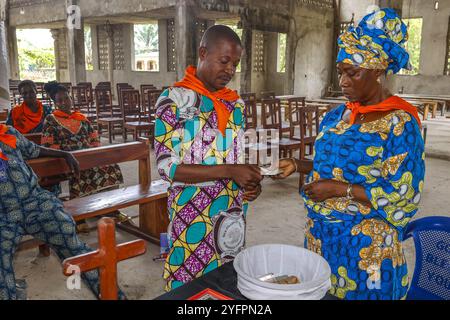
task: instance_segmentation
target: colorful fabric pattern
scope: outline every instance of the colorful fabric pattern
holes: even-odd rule
[[[216,165],[225,163],[234,164],[238,161],[236,147],[240,135],[245,127],[244,104],[240,99],[233,104],[223,101],[231,113],[225,137],[218,129],[217,115],[211,99],[184,88],[170,88],[163,93],[157,103],[155,131],[155,148],[159,172],[162,178],[170,182],[168,205],[170,222],[169,231],[171,248],[164,269],[164,278],[167,282],[166,290],[169,291],[178,287],[217,268],[225,262],[232,260],[245,244],[245,229],[247,205],[243,201],[243,192],[233,180],[223,180],[195,185],[187,185],[173,181],[178,164],[191,164]],[[192,160],[202,158],[198,164]]]
[[[370,14],[364,17],[357,27],[350,26],[348,30],[341,35],[338,40],[339,51],[337,61],[361,67],[361,68],[385,70],[389,74],[393,74],[397,73],[404,68],[409,68],[409,55],[403,45],[408,39],[408,32],[407,27],[395,11],[390,8],[385,8]]]
[[[81,121],[73,119],[57,117],[54,114],[47,117],[43,130],[42,145],[51,148],[71,152],[100,146],[100,141],[97,133],[88,121]],[[123,178],[122,173],[118,165],[98,167],[80,172],[80,178],[74,177],[69,178],[70,199],[87,196],[123,184]],[[59,187],[56,192],[59,193]]]
[[[43,111],[41,120],[39,124],[32,129],[27,132],[22,133],[27,134],[40,133],[42,132],[44,123],[47,116],[51,114],[52,114],[53,111],[51,106],[44,104],[43,105]],[[12,109],[8,116],[6,123],[6,124],[10,126],[15,127],[16,124],[13,118],[13,110],[15,109]]]
[[[424,157],[424,144],[418,124],[409,114],[402,110],[395,111],[381,119],[367,123],[350,125],[341,119],[346,108],[342,105],[328,114],[323,120],[315,147],[314,170],[308,178],[309,182],[325,179],[331,179],[364,187],[373,207],[369,208],[359,203],[342,198],[333,198],[321,203],[315,203],[302,193],[308,213],[308,221],[306,229],[305,247],[323,256],[330,264],[332,271],[332,288],[331,293],[342,299],[356,300],[375,299],[400,299],[405,297],[409,283],[406,263],[402,248],[403,234],[410,220],[417,212],[423,188],[425,170]]]
[[[14,253],[22,236],[30,235],[50,245],[61,259],[67,258],[92,251],[77,236],[73,219],[64,212],[62,203],[51,193],[39,187],[37,177],[29,167],[25,161],[39,156],[39,148],[20,134],[17,130],[10,128],[8,133],[17,136],[17,148],[13,149],[0,141],[0,147],[7,156],[9,161],[0,160],[0,167],[5,169],[6,179],[0,179],[0,300],[16,300],[17,296],[13,264]],[[84,278],[94,293],[98,295],[98,274],[96,270],[85,274]]]

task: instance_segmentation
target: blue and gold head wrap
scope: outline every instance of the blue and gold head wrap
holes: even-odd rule
[[[403,45],[408,39],[408,32],[407,27],[402,21],[398,14],[392,8],[386,8],[374,12],[364,17],[357,27],[352,26],[339,37],[338,42],[339,49],[337,63],[341,62],[367,69],[375,69],[386,70],[386,73],[391,74],[398,73],[403,68],[407,69],[410,68],[409,59],[409,55]]]

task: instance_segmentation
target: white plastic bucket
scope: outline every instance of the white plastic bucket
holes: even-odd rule
[[[313,252],[303,248],[286,245],[270,244],[268,245],[261,245],[249,248],[238,254],[234,261],[234,267],[238,275],[238,288],[243,295],[252,300],[319,300],[323,298],[331,287],[331,270],[326,260],[319,255]],[[258,280],[261,277],[269,274],[272,273],[276,276],[286,275],[299,277],[300,284],[286,285],[269,283]]]

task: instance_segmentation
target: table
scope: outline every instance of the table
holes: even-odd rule
[[[202,277],[195,280],[190,283],[183,286],[163,295],[154,300],[186,300],[207,288],[209,288],[236,300],[248,300],[239,291],[237,287],[237,274],[233,267],[233,263],[228,263],[223,266],[209,273]],[[339,300],[339,299],[329,294],[322,300]]]

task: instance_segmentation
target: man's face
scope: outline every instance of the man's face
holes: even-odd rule
[[[242,54],[242,47],[239,45],[233,42],[225,40],[219,40],[208,49],[204,47],[199,48],[199,57],[198,72],[201,72],[202,78],[205,83],[205,86],[210,90],[216,91],[225,88],[232,79],[240,62]]]
[[[20,93],[24,101],[27,105],[34,105],[37,99],[37,93],[34,87],[30,85],[25,85],[27,86],[22,87],[20,91]]]
[[[337,64],[337,70],[339,78],[339,83],[345,97],[353,102],[357,101],[359,102],[363,102],[379,87],[379,83],[377,81],[378,78],[383,71],[381,70],[372,70],[361,68],[350,64],[342,63]]]

